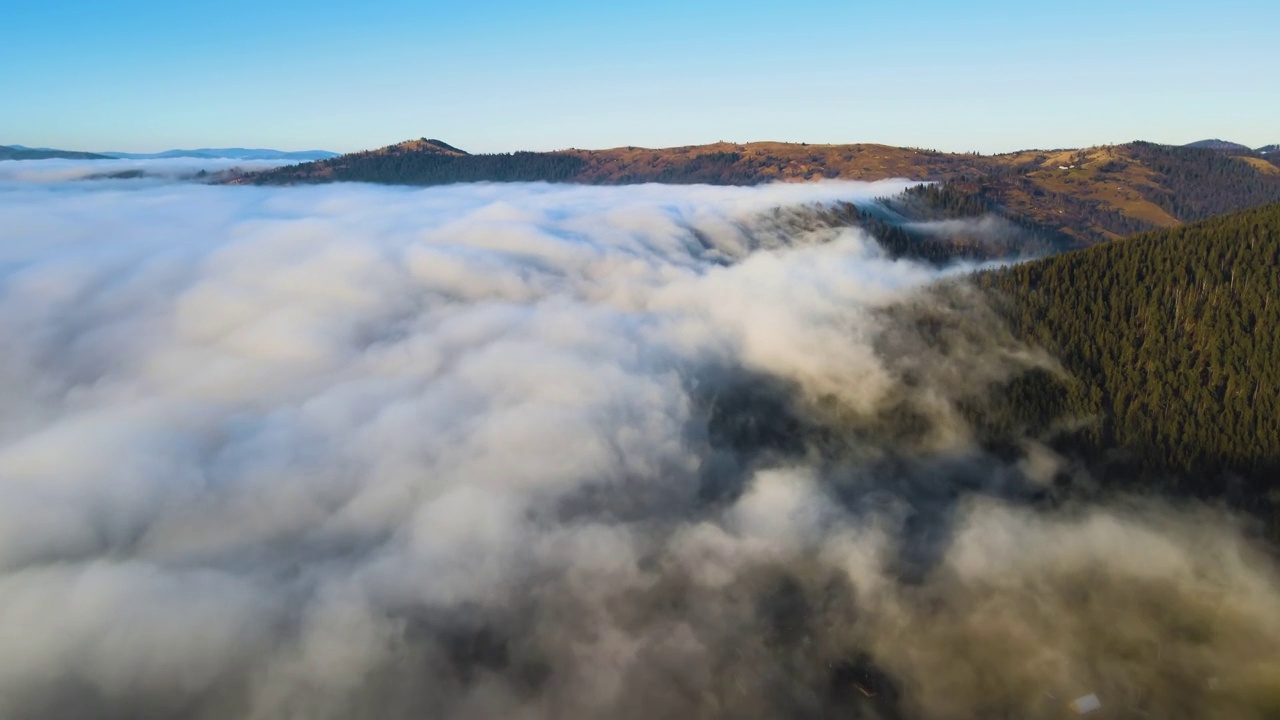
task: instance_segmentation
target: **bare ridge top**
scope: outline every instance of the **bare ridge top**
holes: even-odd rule
[[[415,152],[433,154],[457,156],[465,156],[470,154],[462,150],[437,139],[422,138],[409,140],[383,148],[378,152],[385,152],[389,154],[397,154],[403,152]]]

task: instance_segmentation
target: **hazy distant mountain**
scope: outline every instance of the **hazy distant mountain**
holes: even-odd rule
[[[1213,150],[1222,152],[1237,153],[1235,152],[1249,153],[1253,152],[1252,148],[1242,144],[1226,141],[1219,139],[1207,139],[1183,145],[1183,147],[1205,149]]]
[[[0,160],[27,160],[50,159],[109,159],[105,155],[83,152],[58,150],[49,148],[30,148],[19,145],[0,146]]]
[[[321,150],[293,151],[281,151],[272,149],[222,148],[177,149],[155,153],[105,152],[95,153],[61,150],[49,148],[35,148],[16,145],[0,146],[0,159],[48,159],[52,158],[75,159],[158,159],[181,158],[250,160],[276,160],[300,162],[310,162],[337,157],[338,153]]]
[[[177,149],[155,153],[103,152],[103,156],[125,159],[155,159],[178,158],[255,160],[283,160],[306,162],[321,160],[336,157],[338,153],[321,150],[295,151],[282,151],[271,149],[225,148],[200,148],[198,149]]]
[[[1259,154],[1268,155],[1273,153],[1280,152],[1280,144],[1273,144],[1264,146],[1256,150]]]

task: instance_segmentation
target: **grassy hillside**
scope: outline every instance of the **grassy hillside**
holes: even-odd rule
[[[1195,495],[1221,497],[1274,515],[1280,501],[1280,287],[1280,205],[1271,205],[978,275],[977,282],[997,298],[1016,335],[1061,357],[1071,377],[1068,381],[1041,374],[1022,378],[1006,390],[1004,412],[991,416],[989,429],[995,436],[1012,426],[1047,434],[1060,449],[1078,455],[1110,478],[1163,483]],[[1055,422],[1083,422],[1071,431]]]
[[[274,184],[355,181],[434,186],[453,182],[537,180],[596,184],[667,183],[750,184],[778,181],[810,181],[828,178],[863,180],[910,178],[950,183],[954,192],[970,195],[992,212],[1082,246],[1154,228],[1162,228],[1280,200],[1280,169],[1256,153],[1234,156],[1215,150],[1137,143],[1080,150],[1028,151],[991,157],[869,144],[821,145],[782,143],[717,144],[663,149],[628,148],[480,155],[471,155],[436,140],[423,140],[252,174],[236,182]]]

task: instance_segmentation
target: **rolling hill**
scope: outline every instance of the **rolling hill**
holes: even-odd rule
[[[1184,147],[1214,150],[1216,151],[1232,153],[1251,153],[1252,149],[1249,146],[1219,139],[1207,139],[1186,144]]]
[[[1027,151],[991,156],[949,153],[871,144],[825,145],[765,142],[741,144],[725,143],[662,149],[626,148],[472,155],[440,141],[423,139],[379,149],[249,174],[232,181],[245,184],[286,184],[349,181],[420,185],[483,181],[541,181],[597,184],[666,183],[750,184],[831,179],[872,180],[901,177],[948,183],[954,192],[969,195],[991,212],[1050,234],[1067,236],[1077,247],[1145,230],[1172,226],[1280,200],[1280,168],[1255,153],[1237,156],[1205,148],[1173,147],[1141,142],[1076,150]]]

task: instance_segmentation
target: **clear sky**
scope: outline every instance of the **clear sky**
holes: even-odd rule
[[[1163,1],[819,0],[704,2],[689,0],[511,2],[506,0],[440,2],[295,0],[0,0],[0,143],[88,150],[156,151],[175,147],[241,146],[350,151],[427,135],[474,152],[630,145],[659,146],[728,141],[878,142],[956,151],[1067,147],[1145,139],[1176,144],[1214,136],[1254,145],[1280,142],[1280,0]]]

